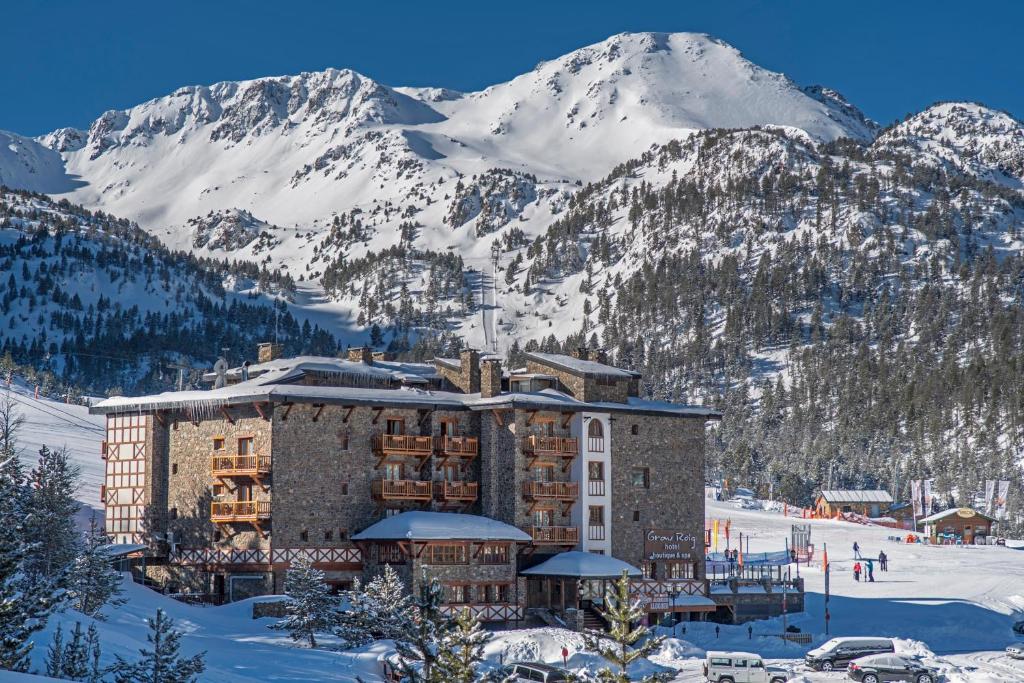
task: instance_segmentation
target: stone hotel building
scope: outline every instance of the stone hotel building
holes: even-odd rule
[[[107,530],[116,543],[146,545],[146,577],[173,593],[189,593],[220,601],[281,591],[288,564],[301,554],[311,557],[339,589],[376,572],[384,564],[394,565],[414,589],[424,575],[440,579],[453,606],[469,605],[485,620],[521,619],[533,607],[569,613],[586,611],[588,582],[601,579],[601,556],[638,569],[633,588],[644,595],[651,610],[697,613],[709,610],[704,572],[704,433],[706,421],[720,417],[713,409],[640,399],[640,375],[608,364],[602,352],[584,349],[571,355],[528,353],[525,367],[504,371],[499,360],[470,350],[428,363],[397,362],[364,348],[350,350],[346,357],[279,357],[279,346],[263,344],[257,362],[206,376],[215,388],[107,399],[91,409],[106,416],[104,501]],[[583,564],[562,562],[546,577],[543,563],[566,551],[576,551]]]

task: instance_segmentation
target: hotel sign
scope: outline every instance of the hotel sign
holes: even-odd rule
[[[698,539],[692,534],[680,531],[663,529],[649,529],[644,532],[644,556],[647,561],[660,561],[689,560],[694,559],[694,552],[697,547]]]

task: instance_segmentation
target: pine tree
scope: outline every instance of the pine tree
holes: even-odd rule
[[[150,630],[147,639],[152,647],[140,649],[141,659],[134,663],[130,663],[119,657],[113,669],[116,683],[194,683],[205,669],[204,657],[205,652],[186,658],[179,654],[182,633],[174,629],[174,622],[158,608],[155,619],[147,620]]]
[[[19,459],[11,445],[0,463],[0,670],[27,671],[29,664],[28,656],[32,649],[31,635],[43,627],[52,605],[49,591],[43,586],[29,582],[26,571],[29,550],[33,547],[25,539],[25,518],[29,508],[30,494]]]
[[[47,652],[46,669],[46,675],[53,678],[62,678],[64,667],[64,654],[65,650],[63,640],[62,626],[58,624],[55,630],[51,644]]]
[[[56,679],[97,683],[102,680],[103,672],[98,666],[99,648],[95,627],[91,625],[87,637],[83,632],[81,622],[76,622],[70,641],[64,644],[61,626],[56,628],[48,653],[46,663],[46,675]]]
[[[69,594],[76,610],[88,616],[102,619],[101,608],[108,604],[116,606],[124,604],[125,600],[118,597],[123,592],[121,588],[121,577],[112,565],[110,557],[106,550],[109,540],[104,531],[99,528],[94,517],[90,520],[90,528],[83,548],[72,567],[69,584]]]
[[[69,461],[67,449],[51,450],[44,445],[39,452],[38,466],[30,473],[31,499],[25,522],[26,537],[34,544],[29,554],[27,568],[30,579],[38,585],[48,584],[56,591],[66,587],[72,566],[78,554],[81,543],[74,525],[74,516],[82,506],[72,497],[78,486],[80,468]]]
[[[587,631],[584,635],[587,648],[596,653],[616,668],[606,667],[600,670],[597,675],[600,683],[627,683],[632,680],[626,671],[629,665],[652,654],[662,644],[663,637],[644,638],[648,635],[648,629],[644,625],[632,626],[643,617],[644,613],[638,602],[632,601],[629,595],[629,574],[624,571],[622,577],[606,591],[604,608],[597,611],[609,624],[610,629],[607,633],[599,631]],[[671,675],[653,674],[640,679],[642,683],[653,683],[670,680]],[[632,647],[642,640],[640,646]]]
[[[412,601],[397,573],[390,565],[385,565],[384,571],[376,576],[364,587],[357,583],[352,590],[346,593],[347,608],[337,614],[338,626],[335,633],[353,647],[368,643],[373,640],[384,639],[398,640],[405,632],[412,617]]]
[[[478,619],[467,608],[463,608],[456,617],[454,628],[442,642],[439,652],[436,667],[437,674],[443,680],[458,683],[474,683],[477,679],[476,667],[483,659],[483,647],[493,636],[483,630]]]
[[[323,571],[314,568],[310,559],[306,557],[300,557],[295,560],[287,572],[285,582],[285,592],[287,596],[286,617],[270,627],[274,629],[288,631],[293,641],[306,640],[311,648],[317,648],[315,635],[319,633],[330,632],[337,622],[336,617],[337,600],[331,595]]]
[[[425,575],[421,583],[420,595],[413,601],[415,617],[400,639],[396,641],[396,648],[400,657],[399,668],[404,678],[411,683],[444,683],[444,678],[436,671],[439,649],[452,630],[452,620],[443,613],[442,607],[444,599],[443,588],[436,579],[426,580]]]

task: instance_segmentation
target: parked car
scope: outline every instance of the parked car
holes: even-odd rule
[[[895,653],[895,648],[891,639],[883,638],[855,637],[841,637],[832,639],[817,648],[810,650],[805,657],[805,663],[814,670],[829,671],[846,668],[851,661],[865,656]]]
[[[564,682],[569,680],[568,672],[557,667],[541,663],[529,662],[513,662],[492,672],[490,679],[496,681],[530,681],[546,683]]]
[[[1007,656],[1013,659],[1024,659],[1024,645],[1018,644],[1011,644],[1010,646],[1006,647],[1005,651]]]
[[[891,654],[864,657],[853,661],[848,666],[848,677],[861,683],[883,683],[898,682],[921,683],[933,683],[939,678],[936,670],[911,659]]]
[[[789,679],[789,672],[783,668],[772,666],[766,666],[762,657],[756,654],[743,652],[708,651],[703,667],[705,678],[713,683],[783,683]]]

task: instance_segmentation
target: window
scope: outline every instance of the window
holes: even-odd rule
[[[337,432],[337,437],[339,445],[340,450],[345,451],[349,451],[350,433],[348,429],[342,429]]]
[[[348,483],[347,482],[341,484],[341,495],[348,495],[349,491],[348,490]]]
[[[347,529],[339,529],[338,532],[338,539],[342,541],[347,540]]]
[[[214,451],[224,451],[225,439],[222,437],[214,437],[212,440],[212,447]]]
[[[553,510],[542,510],[534,510],[534,525],[538,527],[548,527],[553,526]]]
[[[592,452],[600,452],[604,450],[603,426],[600,420],[592,418],[588,426],[588,450]]]
[[[238,484],[236,490],[237,496],[236,500],[239,502],[245,502],[253,500],[253,495],[252,484],[248,483],[243,484]]]
[[[665,570],[666,574],[665,578],[676,579],[686,579],[693,578],[693,567],[692,563],[680,562],[670,562],[665,564]]]
[[[386,421],[386,429],[385,433],[389,435],[400,435],[404,434],[404,420],[396,418],[388,418]]]
[[[391,543],[386,543],[378,546],[378,555],[379,563],[386,564],[405,564],[405,557],[401,549],[397,544]]]
[[[536,422],[539,428],[541,435],[548,436],[553,436],[554,432],[555,422],[553,418],[537,418]]]
[[[384,512],[385,519],[386,518],[395,516],[401,512],[401,510],[397,508],[386,508]]]
[[[590,461],[588,464],[588,495],[593,496],[604,496],[606,492],[605,487],[603,463],[599,461]]]
[[[170,509],[169,514],[170,512],[170,519],[175,520],[178,516],[178,512],[176,507]]]
[[[449,584],[445,586],[446,599],[445,601],[450,604],[459,604],[466,603],[469,591],[467,586],[460,584]]]
[[[214,484],[212,487],[212,495],[215,497],[219,497],[223,495],[225,491],[225,486],[222,484]]]
[[[633,468],[631,472],[631,484],[636,487],[650,488],[650,479],[649,468]]]
[[[171,474],[175,476],[178,472],[178,465],[177,463],[173,463],[171,467]]]
[[[300,537],[301,541],[306,542],[308,542],[309,539],[308,530],[302,530],[300,533]]]
[[[238,455],[249,455],[254,453],[253,446],[253,437],[242,437],[238,439]]]
[[[331,530],[325,530],[324,533],[324,540],[327,541],[332,541],[333,539],[333,531]]]
[[[466,564],[466,546],[462,545],[449,545],[432,545],[427,548],[428,552],[424,563],[429,564],[441,565]]]
[[[589,506],[589,510],[588,514],[589,524],[593,526],[604,526],[604,521],[603,506]]]
[[[492,604],[499,603],[506,603],[510,602],[510,586],[507,584],[487,584],[480,587],[480,595],[484,602]]]
[[[638,510],[634,510],[633,513],[633,521],[635,522],[639,522],[640,520],[640,511]]]
[[[219,529],[213,531],[213,541],[218,543],[221,539],[221,533]]]
[[[631,434],[634,435],[639,435],[639,425],[635,424],[634,423],[631,427]]]
[[[399,480],[403,478],[403,466],[400,464],[390,463],[385,465],[384,472],[384,479],[391,480]]]
[[[479,559],[480,564],[507,564],[509,560],[508,546],[504,545],[494,545],[491,544],[483,546]]]

